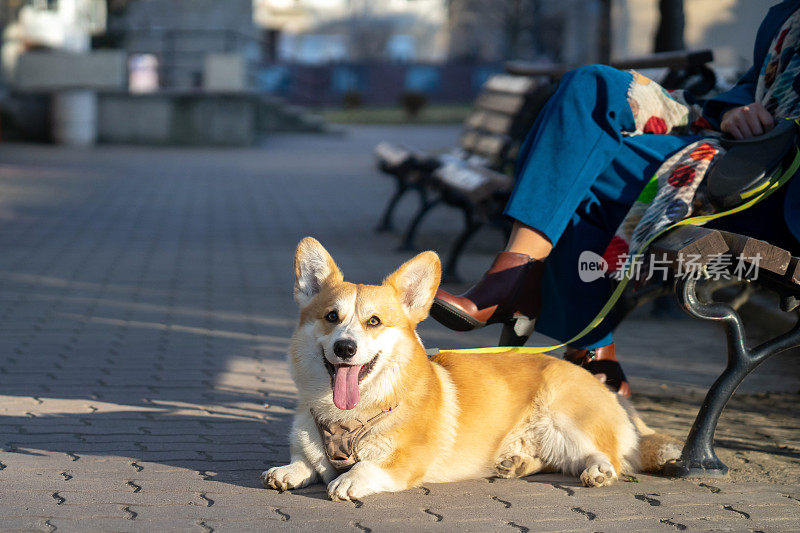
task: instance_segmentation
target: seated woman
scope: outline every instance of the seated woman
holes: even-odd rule
[[[604,66],[588,66],[569,72],[538,118],[521,151],[516,186],[504,212],[515,221],[508,244],[477,284],[458,297],[440,289],[430,314],[447,326],[461,331],[510,321],[515,314],[537,319],[536,330],[566,343],[595,317],[609,297],[614,286],[607,276],[588,283],[579,280],[578,259],[584,250],[602,254],[645,185],[666,159],[700,138],[695,136],[665,134],[664,121],[657,117],[642,116],[642,110],[629,96],[635,85],[651,83],[642,76]],[[753,66],[731,90],[708,101],[703,108],[704,126],[741,139],[763,134],[772,128],[776,119],[800,116],[800,0],[786,0],[770,9],[759,30],[755,45]],[[795,250],[800,232],[800,190],[796,179],[770,197],[746,211],[720,219],[713,227],[746,234]],[[600,325],[567,350],[565,357],[597,374],[612,389],[627,397],[631,392],[614,352],[613,331],[621,318],[611,313]]]

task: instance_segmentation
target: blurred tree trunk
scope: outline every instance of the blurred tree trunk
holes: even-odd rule
[[[611,59],[612,37],[612,0],[601,0],[600,4],[601,14],[598,28],[599,46],[599,62],[607,65]]]
[[[685,20],[683,0],[659,0],[660,21],[655,40],[654,51],[659,52],[681,50],[685,48],[684,38]]]
[[[521,16],[522,12],[521,0],[511,0],[507,20],[507,48],[504,56],[509,59],[514,59],[518,57],[520,52]]]

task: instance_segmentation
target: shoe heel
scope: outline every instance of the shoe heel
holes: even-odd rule
[[[430,316],[442,324],[446,327],[455,331],[461,331],[463,332],[475,330],[485,326],[485,324],[478,322],[458,308],[452,305],[447,302],[435,299],[430,310]]]
[[[534,332],[535,324],[535,320],[521,315],[516,315],[510,320],[504,323],[499,342],[499,346],[523,346]]]

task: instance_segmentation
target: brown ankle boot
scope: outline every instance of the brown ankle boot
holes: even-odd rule
[[[467,331],[477,329],[493,323],[509,322],[516,316],[523,316],[529,319],[534,319],[538,316],[541,305],[541,297],[539,289],[544,265],[541,261],[535,260],[524,254],[509,252],[501,252],[496,257],[490,268],[477,284],[461,295],[453,295],[443,290],[438,290],[431,309],[431,316],[448,328],[458,331]]]
[[[564,359],[584,368],[596,376],[612,391],[627,399],[631,394],[629,384],[620,364],[616,358],[614,343],[608,345],[588,350],[568,347],[564,355]]]

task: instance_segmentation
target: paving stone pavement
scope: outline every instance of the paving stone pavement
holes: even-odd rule
[[[447,147],[458,133],[453,127],[359,128],[340,136],[287,135],[268,139],[258,149],[236,150],[104,147],[91,150],[0,144],[0,528],[4,530],[226,531],[269,530],[367,531],[726,530],[800,530],[800,435],[798,429],[798,357],[775,358],[748,381],[720,424],[720,452],[734,471],[729,479],[684,481],[648,476],[603,489],[584,489],[574,479],[555,475],[431,485],[397,494],[376,495],[358,504],[328,502],[322,485],[284,494],[259,488],[259,472],[288,460],[287,434],[296,393],[283,360],[297,313],[291,297],[291,260],[294,246],[304,235],[315,235],[330,249],[349,279],[375,283],[410,254],[393,252],[398,239],[371,231],[392,185],[374,170],[370,146],[384,138],[422,146]],[[683,438],[707,387],[725,359],[720,332],[680,318],[655,321],[642,314],[621,328],[619,342],[643,414],[657,427]],[[427,346],[489,346],[497,339],[497,329],[458,335],[426,321],[421,332]],[[431,218],[421,239],[424,245],[443,250],[455,232],[453,213],[445,209]],[[502,237],[485,231],[464,264],[465,278],[477,274]],[[401,210],[407,219],[413,198]]]

